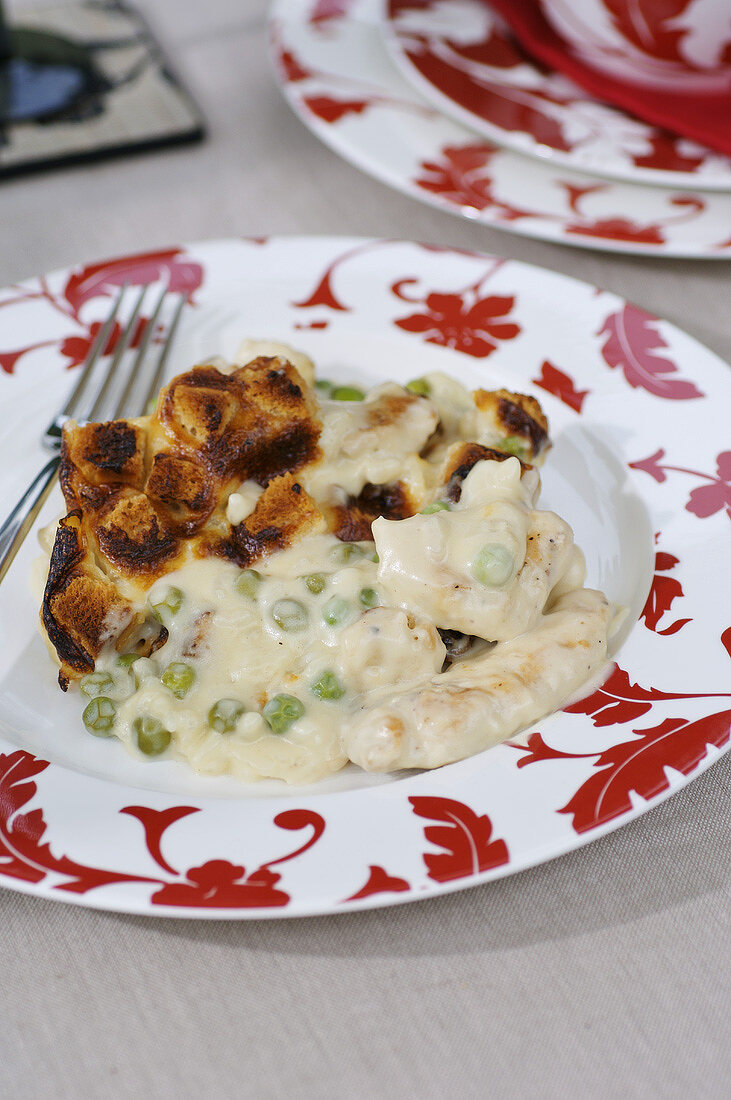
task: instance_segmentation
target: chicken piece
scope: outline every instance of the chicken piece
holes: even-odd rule
[[[458,381],[441,372],[431,372],[423,377],[422,381],[427,391],[430,403],[436,408],[439,419],[437,430],[430,441],[428,450],[430,459],[438,461],[444,448],[463,438],[459,430],[460,422],[465,415],[474,414],[474,402],[472,393]]]
[[[456,664],[443,675],[417,688],[403,691],[362,710],[343,730],[342,741],[349,758],[367,771],[388,771],[404,768],[434,768],[478,753],[509,737],[549,713],[557,710],[605,664],[611,608],[603,594],[594,590],[577,589],[558,598],[552,611],[528,634],[511,640],[473,661]]]
[[[436,427],[438,420],[437,412],[429,401],[412,393],[395,383],[387,383],[376,387],[369,393],[363,402],[349,409],[350,426],[340,436],[340,450],[345,457],[361,456],[375,446],[392,453],[407,454],[420,451]]]
[[[367,484],[378,486],[406,480],[416,486],[420,483],[420,467],[429,465],[417,456],[437,426],[438,415],[432,403],[394,383],[387,383],[372,390],[362,402],[322,401],[323,428],[320,441],[323,458],[316,466],[310,466],[303,474],[308,491],[319,501],[327,501],[334,482],[350,496],[357,497]],[[409,472],[405,474],[404,465],[408,458]]]
[[[472,442],[460,442],[452,445],[445,451],[438,479],[439,486],[436,491],[436,498],[455,503],[460,502],[463,482],[478,462],[485,460],[500,462],[508,461],[512,456],[504,452]],[[532,466],[519,459],[521,479],[530,499],[534,503],[537,499],[540,487],[540,481]]]
[[[420,621],[403,611],[384,607],[377,607],[368,611],[341,633],[338,643],[338,670],[350,689],[358,693],[377,691],[384,683],[421,681],[441,671],[446,655],[446,648],[435,628],[431,624]]]
[[[414,611],[439,626],[492,641],[503,641],[529,630],[540,618],[550,594],[574,560],[573,532],[555,513],[534,511],[530,506],[533,487],[522,483],[520,462],[512,458],[505,462],[479,461],[463,484],[460,502],[450,510],[415,516],[397,523],[380,518],[371,526],[379,560],[378,579],[388,598],[397,605]]]

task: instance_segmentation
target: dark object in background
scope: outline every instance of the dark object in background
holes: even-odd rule
[[[159,46],[139,14],[119,0],[107,0],[25,12],[22,26],[11,27],[4,21],[0,3],[0,176],[196,140],[205,136],[199,109],[168,68]]]

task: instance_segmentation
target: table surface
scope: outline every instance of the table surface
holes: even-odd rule
[[[202,922],[130,917],[72,908],[0,889],[0,984],[4,1018],[0,1035],[0,1095],[17,1098],[165,1096],[340,1097],[382,1096],[541,1097],[726,1097],[731,1066],[729,923],[731,755],[726,757],[675,797],[614,834],[548,864],[504,880],[421,904],[333,917],[269,922]],[[493,252],[560,271],[610,289],[673,321],[731,360],[731,263],[616,256],[539,242],[468,223],[401,196],[342,161],[306,130],[287,107],[273,79],[266,54],[266,0],[138,0],[204,111],[211,131],[205,144],[16,179],[0,185],[0,285],[58,267],[181,242],[234,235],[316,234],[396,236]],[[22,0],[9,6],[15,16],[29,4]]]

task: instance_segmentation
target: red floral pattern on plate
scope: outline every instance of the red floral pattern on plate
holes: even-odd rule
[[[471,143],[463,146],[444,146],[440,151],[440,159],[422,162],[420,168],[425,174],[416,178],[413,182],[421,189],[432,194],[446,204],[462,208],[467,207],[480,212],[490,210],[496,213],[503,222],[511,222],[535,216],[535,212],[528,208],[520,208],[507,199],[498,198],[494,191],[492,176],[486,172],[497,150],[485,144]]]
[[[634,738],[614,744],[599,753],[581,753],[561,752],[550,747],[539,734],[530,735],[527,746],[512,745],[525,754],[518,763],[519,768],[533,763],[554,760],[577,760],[596,756],[592,774],[558,812],[571,815],[573,828],[579,834],[632,812],[632,793],[647,801],[670,787],[666,767],[689,776],[707,755],[709,745],[719,749],[728,743],[731,732],[731,709],[693,720],[682,718],[668,718],[647,729],[633,729]]]
[[[201,285],[203,274],[200,264],[186,258],[181,248],[138,254],[87,266],[70,276],[62,293],[77,318],[81,309],[86,302],[97,297],[108,297],[124,284],[138,286],[164,279],[171,293],[184,293],[192,303],[194,291]]]
[[[682,585],[677,578],[668,576],[667,572],[674,569],[679,563],[679,559],[664,551],[657,551],[655,558],[655,570],[650,591],[640,616],[644,621],[648,629],[664,636],[675,634],[693,619],[687,618],[679,619],[662,629],[658,629],[660,621],[671,608],[674,601],[684,595]]]
[[[286,907],[291,897],[277,886],[283,876],[271,870],[272,866],[292,860],[316,844],[325,830],[325,820],[313,810],[289,810],[276,815],[273,823],[282,829],[298,831],[311,826],[312,833],[308,840],[294,851],[271,860],[247,874],[244,867],[221,859],[212,859],[179,873],[165,858],[161,847],[164,834],[176,822],[199,811],[196,807],[182,806],[159,810],[141,806],[124,807],[120,812],[139,820],[143,825],[148,851],[154,861],[169,877],[143,876],[80,864],[65,856],[54,857],[48,843],[41,843],[47,828],[41,809],[20,813],[37,794],[37,784],[32,780],[51,765],[20,749],[10,754],[0,754],[0,875],[35,883],[41,883],[51,871],[64,876],[68,880],[54,885],[55,889],[81,894],[112,883],[149,883],[160,887],[150,898],[153,904],[165,906],[226,908]]]
[[[700,518],[707,518],[723,511],[731,520],[731,451],[723,451],[717,456],[715,476],[684,467],[660,463],[666,452],[663,447],[645,459],[629,463],[629,467],[648,473],[658,484],[666,481],[668,472],[676,472],[706,480],[708,484],[693,489],[685,506],[686,510]]]
[[[67,337],[60,346],[60,353],[69,359],[68,365],[69,369],[79,365],[84,362],[103,325],[102,321],[91,323],[85,335]],[[117,345],[122,332],[121,326],[116,320],[102,350],[101,355],[112,355]],[[141,316],[138,320],[132,337],[129,344],[129,349],[134,349],[139,346],[147,326],[149,319]]]
[[[18,750],[8,754],[0,754],[0,874],[36,883],[43,881],[50,871],[63,875],[66,880],[54,888],[80,894],[104,885],[122,882],[150,882],[149,878],[82,865],[65,856],[54,856],[48,842],[43,842],[46,826],[41,809],[21,812],[36,794],[37,788],[34,778],[49,767],[49,762],[37,759],[25,751]]]
[[[409,796],[415,815],[441,823],[424,828],[425,840],[445,850],[440,853],[426,852],[423,858],[430,878],[438,882],[447,882],[509,863],[508,849],[504,840],[492,838],[492,823],[487,815],[480,816],[468,806],[454,799],[437,796]]]
[[[731,178],[731,167],[720,156],[596,100],[565,77],[547,68],[524,51],[503,21],[480,0],[465,0],[451,13],[440,0],[389,0],[384,28],[386,45],[405,77],[434,106],[485,137],[557,163],[622,179],[690,185],[696,181],[716,186]]]
[[[270,23],[272,48],[281,83],[295,111],[331,148],[393,187],[456,214],[532,236],[589,246],[593,243],[615,251],[673,255],[716,256],[730,249],[726,195],[707,191],[704,197],[676,194],[662,187],[651,192],[634,184],[597,184],[596,196],[579,215],[560,194],[564,188],[589,189],[578,171],[573,182],[557,175],[557,166],[536,161],[533,172],[524,173],[525,158],[486,142],[476,142],[466,127],[451,122],[417,96],[385,57],[378,27],[377,0],[362,0],[357,12],[347,9],[320,21],[315,0],[303,7],[292,0],[277,0]],[[340,115],[340,108],[324,107],[340,116],[327,123],[306,104],[308,100],[320,110],[323,98],[335,104],[368,103],[364,110]],[[646,217],[635,216],[641,190]]]
[[[598,755],[595,765],[596,771],[559,812],[571,815],[573,828],[579,834],[630,812],[633,808],[631,793],[647,800],[669,789],[666,767],[688,776],[707,755],[709,744],[719,749],[728,742],[731,731],[731,709],[693,721],[679,718],[669,718],[648,729],[632,731],[639,735],[632,740],[612,746]]]
[[[117,293],[121,285],[141,286],[164,279],[171,292],[185,294],[190,302],[204,279],[201,264],[186,257],[183,249],[175,248],[104,261],[70,272],[60,292],[52,291],[46,278],[39,279],[37,289],[29,286],[16,288],[16,293],[0,302],[0,308],[16,306],[23,302],[44,301],[54,313],[61,315],[74,328],[60,342],[61,353],[68,358],[68,367],[78,366],[83,361],[102,323],[97,320],[90,322],[82,321],[81,312],[87,302],[99,298],[103,299]],[[6,373],[13,373],[19,360],[27,354],[41,347],[54,346],[59,342],[55,339],[27,345],[18,349],[0,350],[0,368]],[[119,337],[120,328],[116,323],[105,349],[107,354],[112,351]],[[138,345],[147,321],[141,316],[132,346]],[[98,311],[106,317],[108,305]]]
[[[540,376],[533,379],[534,383],[546,391],[558,398],[578,413],[582,411],[583,404],[590,391],[586,390],[579,390],[571,376],[556,367],[547,360],[542,363]]]
[[[631,682],[626,671],[617,666],[601,687],[589,696],[571,705],[564,708],[565,713],[576,714],[585,714],[591,716],[595,726],[600,727],[633,721],[649,712],[654,702],[670,700],[718,697],[731,697],[731,693],[676,693],[662,691],[653,687],[646,688]]]
[[[686,58],[679,48],[688,31],[677,24],[677,20],[688,7],[691,0],[664,0],[659,4],[654,0],[603,0],[604,6],[610,14],[612,22],[626,39],[640,51],[650,57],[687,64]]]
[[[409,891],[411,886],[405,879],[389,875],[380,865],[370,865],[369,870],[369,876],[364,886],[345,900],[353,901],[384,893],[395,893]]]
[[[668,345],[660,333],[658,327],[658,319],[636,306],[626,303],[618,310],[608,315],[599,331],[599,335],[607,337],[601,349],[603,357],[611,368],[620,368],[628,382],[634,388],[641,388],[658,397],[679,400],[698,398],[704,396],[693,382],[677,378],[678,368],[668,357],[656,354],[659,349],[667,349]]]
[[[485,282],[495,270],[494,264],[487,274],[472,285],[458,292],[433,291],[415,297],[406,291],[419,283],[417,278],[404,278],[397,281],[391,288],[394,295],[402,300],[423,306],[422,310],[397,319],[393,323],[405,331],[421,335],[427,342],[455,349],[477,358],[485,358],[497,349],[498,342],[513,339],[520,334],[520,325],[508,318],[515,305],[515,296],[485,295],[480,294]]]

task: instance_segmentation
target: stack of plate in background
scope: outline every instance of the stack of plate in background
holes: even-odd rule
[[[529,236],[586,247],[663,256],[722,258],[731,256],[731,158],[596,99],[564,75],[531,58],[485,0],[275,0],[271,20],[271,42],[277,73],[286,97],[304,123],[338,153],[373,176],[415,198],[477,222]],[[671,28],[667,32],[676,44],[683,31]]]

